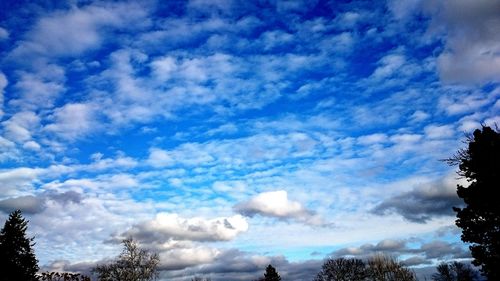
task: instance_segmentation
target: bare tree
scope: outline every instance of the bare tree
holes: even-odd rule
[[[367,263],[368,267],[367,269],[370,280],[377,281],[416,281],[416,275],[412,271],[405,267],[400,263],[395,260],[394,258],[383,255],[377,255],[367,260],[369,261]]]
[[[157,267],[159,263],[159,256],[155,253],[150,253],[147,251],[139,248],[137,244],[133,239],[129,238],[122,241],[124,248],[116,261],[110,264],[98,265],[91,271],[97,275],[99,281],[146,281],[155,280],[158,276]]]
[[[342,258],[332,259],[330,258],[325,261],[322,267],[322,269],[317,275],[314,281],[363,281],[367,276],[367,271],[364,262],[360,259],[348,259]]]

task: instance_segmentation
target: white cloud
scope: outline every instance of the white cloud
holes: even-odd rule
[[[39,151],[41,147],[37,142],[33,141],[29,141],[23,144],[23,148],[26,149],[34,151]]]
[[[9,38],[9,33],[5,28],[1,27],[0,28],[0,40],[5,40]]]
[[[56,134],[60,137],[67,140],[73,140],[86,135],[90,132],[100,130],[99,125],[94,119],[97,112],[92,104],[74,103],[69,103],[54,110],[52,117],[53,123],[49,124],[44,127],[45,131]]]
[[[440,125],[442,126],[432,124],[425,127],[424,130],[425,133],[427,138],[433,139],[437,139],[448,138],[453,137],[455,132],[453,126],[449,125]]]
[[[0,170],[0,193],[4,196],[11,196],[26,195],[23,193],[32,191],[32,183],[36,180],[43,170],[35,168],[13,168],[15,169],[4,170]]]
[[[276,217],[282,219],[293,219],[307,224],[316,225],[320,225],[324,224],[322,220],[311,211],[307,209],[300,203],[296,201],[289,200],[287,192],[284,190],[279,190],[277,191],[263,192],[245,202],[240,203],[235,206],[235,210],[246,216],[253,216],[259,214],[265,216]]]
[[[28,111],[23,111],[15,114],[10,118],[2,123],[5,131],[5,135],[7,138],[16,142],[23,142],[31,140],[33,134],[35,134],[39,129],[40,123],[40,119],[34,112]]]
[[[191,241],[226,241],[234,239],[239,234],[248,230],[248,222],[241,215],[211,219],[207,219],[199,217],[189,218],[185,218],[181,217],[177,214],[171,213],[158,213],[155,219],[138,224],[127,231],[122,235],[133,237],[144,243],[162,244],[172,240],[180,241],[184,240]]]
[[[85,6],[81,8],[75,7],[66,12],[58,11],[41,18],[38,21],[29,33],[25,41],[20,44],[12,53],[12,56],[21,59],[38,55],[53,56],[77,55],[87,50],[98,47],[103,41],[102,34],[107,27],[121,28],[127,28],[141,26],[145,16],[147,15],[146,11],[147,5],[143,5],[131,3],[110,3],[102,5],[97,4]]]
[[[151,148],[150,151],[148,159],[146,161],[148,164],[154,167],[162,167],[169,166],[175,163],[175,162],[172,158],[167,151],[157,148]]]
[[[406,63],[406,57],[400,54],[389,54],[380,59],[379,64],[380,66],[376,68],[371,77],[374,79],[378,80],[386,78],[392,76],[398,70]]]
[[[101,158],[102,154],[97,153],[92,155],[93,162],[88,165],[85,169],[92,171],[100,171],[110,169],[129,169],[137,166],[138,164],[137,160],[127,156],[119,155],[115,158]]]
[[[12,105],[17,106],[23,109],[33,110],[41,108],[41,109],[45,109],[53,107],[56,99],[65,91],[65,87],[63,83],[64,77],[64,70],[57,66],[52,66],[46,65],[41,73],[21,73],[19,78],[13,87],[20,92],[20,98],[11,100],[9,103]],[[50,74],[51,70],[56,73]],[[45,77],[49,75],[52,77]]]
[[[198,245],[190,244],[184,247],[179,247],[160,252],[160,261],[159,268],[162,270],[174,270],[183,269],[187,267],[195,266],[209,263],[214,261],[218,255],[220,255],[221,251],[217,249]]]
[[[388,139],[387,135],[380,133],[375,133],[377,134],[366,135],[358,137],[358,142],[363,145],[379,144],[387,141]]]

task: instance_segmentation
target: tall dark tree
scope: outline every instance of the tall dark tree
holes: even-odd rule
[[[0,281],[11,281],[15,280],[32,281],[38,280],[36,274],[39,268],[38,263],[33,250],[34,242],[33,243],[34,238],[27,238],[26,233],[28,221],[23,218],[21,211],[18,210],[11,213],[0,233]]]
[[[484,125],[481,130],[477,129],[468,139],[468,147],[459,151],[455,156],[448,160],[449,165],[459,165],[459,174],[467,179],[469,186],[457,186],[457,195],[465,202],[465,208],[453,208],[457,213],[456,225],[462,229],[461,239],[465,242],[469,243],[474,265],[481,266],[481,272],[490,280],[500,280],[500,205],[497,194],[500,190],[500,133]]]
[[[280,281],[281,279],[281,278],[276,269],[270,264],[266,267],[266,271],[264,275],[264,280],[267,281]]]

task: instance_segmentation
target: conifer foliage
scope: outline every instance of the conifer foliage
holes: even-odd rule
[[[36,258],[32,247],[34,246],[33,238],[27,238],[26,233],[28,221],[23,218],[21,211],[18,210],[11,213],[0,233],[0,281],[11,281],[15,280],[32,281],[38,280],[36,274],[39,268],[37,259]]]
[[[267,281],[281,281],[281,278],[277,271],[273,266],[269,264],[266,269],[266,271],[264,275],[264,280]]]

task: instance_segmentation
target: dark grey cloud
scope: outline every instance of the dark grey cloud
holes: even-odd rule
[[[26,196],[23,196],[12,198],[5,199],[0,201],[0,211],[5,213],[9,213],[15,210],[20,210],[24,213],[29,214],[39,213],[45,209],[45,199],[43,198],[30,195]]]
[[[497,29],[500,24],[500,1],[480,0],[473,1],[463,0],[455,1],[424,1],[424,10],[432,16],[432,22],[429,29],[429,33],[444,33],[446,45],[443,51],[437,59],[438,68],[441,79],[446,82],[461,83],[471,83],[498,82],[500,78],[500,34]]]
[[[282,256],[259,256],[252,253],[242,251],[235,249],[231,249],[220,254],[214,262],[209,264],[191,268],[182,271],[172,272],[163,272],[164,277],[174,281],[181,280],[189,280],[190,276],[199,276],[210,277],[213,281],[222,280],[226,281],[249,280],[255,280],[263,276],[265,269],[268,264],[272,264],[277,269],[283,280],[311,280],[321,268],[323,260],[310,260],[298,262],[291,262]]]
[[[60,204],[64,204],[71,203],[79,204],[83,198],[81,194],[74,191],[68,191],[63,193],[47,192],[36,195],[29,195],[25,196],[15,197],[4,199],[0,201],[0,211],[5,213],[9,213],[15,210],[20,210],[24,213],[28,214],[32,214],[39,213],[45,210],[47,201],[51,200]]]
[[[441,240],[436,240],[426,243],[422,243],[417,247],[412,247],[408,246],[408,240],[395,240],[387,239],[381,241],[376,244],[365,244],[358,247],[354,247],[342,248],[332,252],[330,256],[335,258],[340,257],[351,256],[361,258],[366,258],[380,253],[395,257],[402,256],[407,257],[402,262],[409,266],[418,266],[432,264],[434,260],[466,259],[471,257],[470,254],[465,245],[457,243],[451,243]]]
[[[443,241],[436,240],[422,245],[419,250],[424,254],[426,258],[431,259],[435,258],[440,259],[452,258],[453,259],[470,258],[471,256],[469,251],[465,249],[461,246],[455,243],[450,243]]]
[[[384,215],[388,213],[398,213],[406,219],[412,222],[420,223],[424,223],[434,217],[447,216],[452,216],[454,213],[452,208],[463,204],[461,200],[456,194],[456,187],[454,182],[445,179],[441,181],[433,182],[427,185],[419,186],[408,192],[396,195],[385,200],[374,208],[372,212],[378,215]]]

